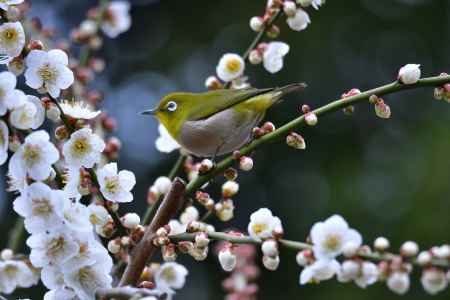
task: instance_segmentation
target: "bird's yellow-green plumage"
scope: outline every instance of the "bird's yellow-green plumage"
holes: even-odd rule
[[[223,154],[235,150],[250,139],[252,128],[260,122],[268,108],[279,101],[281,97],[290,92],[303,89],[306,85],[299,83],[279,88],[257,89],[253,88],[234,90],[227,89],[211,91],[203,93],[190,93],[178,92],[170,94],[161,99],[157,107],[149,112],[155,116],[165,127],[173,138],[182,146],[194,154],[200,156],[212,156],[216,154]]]

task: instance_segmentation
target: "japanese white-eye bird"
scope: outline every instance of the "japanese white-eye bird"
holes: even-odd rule
[[[257,88],[215,90],[203,93],[193,93],[177,92],[169,94],[162,98],[156,108],[144,111],[141,113],[154,115],[165,127],[171,136],[184,148],[193,155],[200,157],[213,157],[231,152],[238,149],[250,140],[253,128],[258,125],[264,117],[267,110],[273,105],[279,102],[285,94],[304,89],[305,83],[296,83],[279,88],[255,89]]]

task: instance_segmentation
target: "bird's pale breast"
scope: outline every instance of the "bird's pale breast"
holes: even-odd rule
[[[233,108],[230,108],[213,115],[205,119],[193,121],[187,121],[182,125],[178,141],[181,145],[194,155],[202,157],[208,157],[225,154],[233,151],[244,145],[250,138],[252,130],[261,120],[264,115],[250,111],[237,111]]]

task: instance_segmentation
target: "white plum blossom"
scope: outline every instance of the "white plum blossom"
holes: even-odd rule
[[[220,264],[224,271],[230,272],[235,268],[237,261],[236,254],[232,253],[229,247],[226,248],[226,249],[219,251],[218,255],[218,259],[220,263]]]
[[[300,284],[303,285],[314,281],[318,281],[318,282],[331,279],[334,275],[338,273],[340,269],[340,265],[336,260],[332,259],[333,260],[318,260],[304,268],[300,275]]]
[[[180,148],[180,146],[175,140],[169,133],[165,127],[161,124],[159,124],[158,129],[160,135],[156,140],[155,144],[158,151],[165,153],[169,153],[175,150]]]
[[[21,91],[16,89],[17,79],[13,73],[6,71],[0,73],[0,116],[5,115],[8,109],[12,109],[21,105],[25,101],[26,95]]]
[[[244,72],[245,68],[245,62],[241,56],[237,54],[231,53],[227,53],[222,56],[216,68],[217,75],[222,81],[228,82],[242,76]]]
[[[0,120],[0,165],[4,164],[6,161],[8,157],[9,137],[9,131],[8,127],[4,121]]]
[[[88,120],[96,118],[101,112],[102,111],[98,110],[94,111],[92,107],[88,104],[86,102],[78,101],[61,101],[60,106],[65,115],[69,116],[75,119],[81,119]]]
[[[104,32],[108,37],[112,38],[116,38],[120,34],[127,31],[131,26],[131,19],[129,11],[130,9],[130,4],[126,1],[112,1],[108,6],[104,19],[102,22],[101,27]]]
[[[0,2],[0,9],[7,11],[11,5],[16,5],[20,4],[24,2],[24,0],[3,0],[1,1]]]
[[[170,220],[168,224],[170,228],[169,236],[170,235],[175,235],[179,234],[187,232],[186,231],[186,224],[182,224],[180,221],[176,220]]]
[[[65,262],[61,267],[64,273],[70,270],[74,270],[80,268],[80,266],[92,265],[96,263],[101,263],[110,270],[113,264],[112,260],[107,251],[102,245],[99,241],[95,240],[92,235],[80,235],[77,241],[79,245],[79,252],[73,257]]]
[[[325,0],[300,0],[296,1],[302,6],[305,7],[310,6],[310,5],[314,7],[314,9],[318,10],[320,6],[324,4],[325,2]]]
[[[287,23],[288,25],[292,30],[299,31],[305,30],[310,22],[310,18],[306,11],[300,8],[298,8],[294,16],[292,17],[287,18]]]
[[[188,270],[182,265],[174,262],[167,262],[162,264],[155,274],[154,277],[157,289],[169,294],[174,294],[174,289],[180,289],[184,286],[186,278],[188,274]]]
[[[420,79],[421,75],[420,64],[408,64],[400,68],[398,75],[398,80],[404,84],[413,84],[417,82]]]
[[[396,271],[392,273],[388,277],[387,281],[387,285],[389,289],[398,294],[401,295],[405,294],[409,289],[410,285],[410,279],[408,273],[400,271]]]
[[[53,265],[48,265],[50,266],[46,266],[41,269],[41,280],[44,285],[49,289],[59,289],[64,287],[65,286],[64,279],[64,275],[60,267],[61,266]]]
[[[64,175],[64,176],[66,183],[63,189],[67,196],[67,197],[78,200],[80,199],[82,195],[88,194],[88,189],[87,191],[83,190],[81,186],[80,187],[81,175],[80,168],[78,167],[69,167],[66,171]]]
[[[92,225],[102,227],[112,218],[104,206],[101,205],[91,204],[88,206],[89,214],[89,219]]]
[[[283,42],[270,42],[267,46],[263,54],[263,63],[264,67],[267,71],[271,73],[275,73],[281,70],[283,66],[283,60],[284,56],[288,53],[290,48],[289,45]]]
[[[71,232],[63,228],[56,229],[48,229],[47,231],[40,233],[31,235],[26,242],[31,249],[30,258],[31,263],[36,267],[43,267],[49,265],[59,265],[77,255],[79,251],[79,246]]]
[[[24,262],[20,260],[9,260],[1,261],[0,259],[0,293],[10,294],[18,287],[27,288],[38,283],[39,278],[29,266]]]
[[[172,185],[172,182],[170,178],[165,176],[160,176],[155,180],[154,185],[158,192],[160,194],[164,195],[168,193]]]
[[[134,186],[136,182],[135,175],[131,172],[126,170],[122,170],[118,173],[117,163],[109,163],[102,167],[101,169],[97,170],[97,176],[100,187],[100,191],[107,200],[114,202],[130,202],[133,200],[133,196],[130,191]]]
[[[186,225],[190,223],[191,222],[198,220],[199,216],[199,214],[198,209],[194,206],[189,206],[185,208],[185,210],[181,213],[180,217],[180,221],[181,223]]]
[[[448,280],[447,280],[445,272],[439,269],[435,268],[431,268],[423,271],[421,278],[421,282],[423,287],[429,294],[434,295],[442,291],[447,288],[448,284]]]
[[[32,50],[26,58],[27,69],[25,73],[26,84],[34,89],[40,89],[42,88],[48,92],[51,96],[55,98],[59,97],[61,89],[66,89],[70,87],[74,81],[74,76],[72,71],[68,67],[68,59],[67,55],[63,50],[55,49],[47,52],[42,50]]]
[[[40,100],[37,96],[27,95],[23,103],[12,110],[9,118],[12,126],[16,128],[24,130],[31,129],[36,129],[40,127],[43,123],[45,119],[45,109]]]
[[[92,225],[89,220],[90,214],[88,208],[84,205],[76,201],[74,202],[70,201],[64,193],[62,192],[66,198],[65,197],[64,206],[60,214],[65,226],[70,229],[74,231],[83,232],[88,232],[92,230]]]
[[[342,282],[348,282],[353,280],[359,287],[364,288],[375,283],[378,279],[379,275],[379,271],[377,267],[374,263],[370,262],[364,261],[360,263],[352,260],[345,260],[342,264],[340,269],[338,273],[338,280]]]
[[[112,283],[112,278],[109,274],[111,270],[112,266],[112,261],[108,260],[106,261],[100,261],[92,264],[84,265],[79,266],[79,268],[71,269],[67,270],[64,274],[64,280],[69,287],[73,289],[75,293],[79,298],[81,300],[88,300],[95,299],[95,293],[98,288],[107,288],[111,287]]]
[[[258,240],[265,239],[269,238],[273,236],[273,231],[278,228],[281,228],[281,220],[277,217],[273,216],[271,211],[267,208],[261,208],[255,212],[251,214],[250,218],[250,222],[248,226],[248,232],[251,237]]]
[[[59,160],[59,153],[55,146],[49,141],[49,134],[42,130],[38,130],[28,135],[25,139],[25,141],[14,154],[10,160],[9,165],[9,171],[12,177],[18,179],[24,179],[28,174],[32,179],[40,181],[49,177],[52,171],[52,165]]]
[[[71,134],[70,139],[64,144],[63,149],[63,154],[68,165],[72,167],[81,167],[92,168],[95,164],[100,162],[101,156],[101,152],[103,152],[105,145],[104,141],[97,135],[93,133],[91,129],[86,127],[78,130]]]
[[[57,289],[54,289],[49,291],[44,295],[44,299],[42,300],[80,300],[79,296],[78,298],[77,296],[73,290],[65,287]]]
[[[0,58],[1,63],[7,63],[11,61],[14,57],[19,56],[23,49],[25,45],[25,35],[24,30],[20,22],[7,22],[0,25]],[[2,5],[1,1],[0,5]]]
[[[351,243],[358,247],[362,244],[362,236],[355,230],[350,228],[345,220],[340,215],[334,215],[323,222],[318,222],[314,224],[311,230],[310,235],[313,246],[313,250],[314,254],[317,259],[332,259],[341,254],[346,244]]]
[[[69,200],[65,196],[64,192],[57,190],[53,190],[45,184],[41,182],[36,182],[28,186],[22,194],[14,201],[13,206],[14,210],[21,216],[25,218],[24,225],[29,233],[38,233],[43,232],[49,228],[54,228],[63,222],[60,217],[63,209],[64,202]]]

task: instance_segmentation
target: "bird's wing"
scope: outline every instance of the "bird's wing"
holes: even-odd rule
[[[189,116],[189,120],[198,120],[205,119],[209,117],[214,114],[229,108],[239,103],[261,94],[266,93],[273,90],[273,88],[262,89],[249,88],[245,89],[241,89],[237,90],[225,89],[212,91],[196,95],[196,99],[193,101],[198,101],[195,106],[196,107]]]

